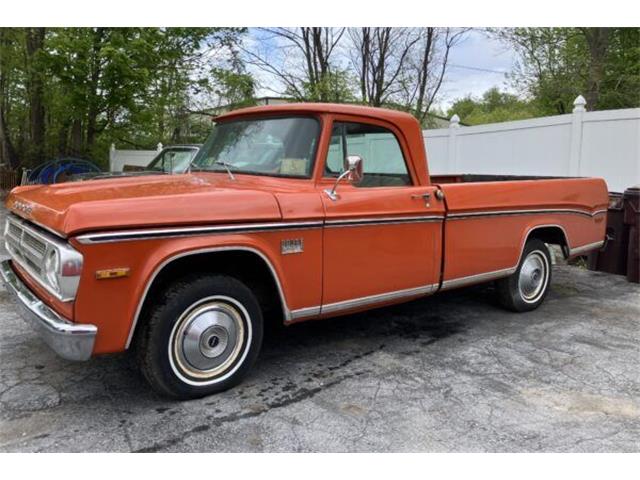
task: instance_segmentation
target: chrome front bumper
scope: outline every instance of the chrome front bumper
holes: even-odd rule
[[[88,360],[91,356],[97,332],[97,327],[89,324],[76,324],[64,318],[50,308],[37,298],[14,272],[9,260],[0,262],[0,275],[7,289],[16,299],[23,313],[22,317],[34,326],[43,340],[59,355],[65,359],[79,361]]]

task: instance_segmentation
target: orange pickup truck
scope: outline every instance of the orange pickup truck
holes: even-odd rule
[[[558,244],[567,258],[600,248],[604,243],[608,194],[604,180],[588,178],[505,177],[482,175],[429,176],[421,126],[408,114],[382,109],[330,104],[294,104],[243,109],[217,117],[212,132],[187,172],[15,188],[7,198],[8,215],[3,238],[11,258],[0,265],[1,276],[44,341],[64,358],[78,360],[135,347],[139,367],[157,391],[176,398],[193,398],[229,388],[240,381],[259,354],[265,321],[278,320],[285,324],[340,315],[404,301],[476,283],[495,281],[497,294],[505,308],[521,312],[539,307],[549,288],[552,261],[547,244]]]

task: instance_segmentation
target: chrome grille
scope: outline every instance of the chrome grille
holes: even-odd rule
[[[78,288],[83,259],[82,254],[77,251],[62,238],[47,232],[29,222],[11,214],[7,218],[5,229],[5,246],[14,263],[22,268],[31,277],[50,293],[60,300],[66,302],[74,299]],[[54,250],[58,258],[56,272],[45,272],[46,259]],[[65,265],[75,273],[64,274],[61,270],[61,265]],[[48,275],[54,276],[53,281],[48,277]]]
[[[16,218],[8,217],[7,222],[7,227],[5,231],[5,246],[12,259],[42,283],[43,268],[48,246],[48,243],[45,236],[37,231],[25,222]]]
[[[46,247],[46,243],[40,240],[27,232],[24,232],[23,237],[23,242],[26,247],[27,245],[29,249],[33,251],[42,258],[45,255],[47,246]]]

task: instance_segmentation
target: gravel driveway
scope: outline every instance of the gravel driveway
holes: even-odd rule
[[[508,313],[495,305],[490,287],[477,287],[443,294],[402,305],[337,319],[291,326],[269,335],[254,371],[237,389],[188,403],[168,401],[152,393],[124,355],[97,358],[85,363],[72,363],[56,357],[23,323],[4,288],[0,288],[0,451],[552,451],[640,451],[640,287],[619,277],[566,266],[557,266],[549,297],[539,310],[525,314]]]

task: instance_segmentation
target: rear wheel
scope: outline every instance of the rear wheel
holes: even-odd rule
[[[263,334],[261,309],[256,298],[248,287],[233,277],[218,275],[197,275],[175,282],[159,295],[156,302],[150,309],[139,339],[138,360],[142,372],[153,388],[160,393],[171,397],[183,399],[200,397],[225,390],[237,384],[250,369],[260,349]]]
[[[496,282],[499,301],[507,309],[518,312],[522,312],[534,310],[544,301],[551,281],[551,258],[546,244],[538,239],[531,239],[526,244],[520,262],[515,273],[507,278],[501,279]]]

